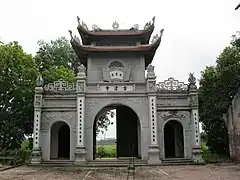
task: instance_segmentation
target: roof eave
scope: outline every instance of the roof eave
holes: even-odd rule
[[[152,23],[148,28],[140,31],[140,32],[125,34],[117,34],[117,33],[113,31],[109,32],[109,34],[105,33],[106,34],[101,34],[101,30],[100,32],[98,31],[95,32],[86,30],[83,26],[79,24],[77,27],[79,33],[83,43],[83,45],[90,45],[92,40],[93,40],[100,37],[107,37],[122,36],[128,37],[137,36],[143,40],[140,41],[144,44],[148,44],[151,36],[154,30],[154,23]],[[130,29],[129,31],[131,31]]]

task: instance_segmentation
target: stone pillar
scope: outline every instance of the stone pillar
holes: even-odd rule
[[[85,144],[84,140],[85,140],[84,136],[85,134],[84,130],[85,128],[84,124],[85,118],[85,101],[86,83],[86,68],[82,64],[78,69],[79,71],[77,75],[77,103],[76,101],[77,107],[77,139],[75,157],[75,163],[76,165],[83,164],[86,162],[86,151]]]
[[[156,102],[157,98],[156,83],[156,77],[154,71],[154,66],[150,65],[147,68],[147,90],[148,94],[149,112],[149,118],[150,136],[150,144],[148,154],[149,158],[148,159],[148,163],[151,164],[160,164],[161,162],[161,160],[159,158],[160,152],[158,143],[157,124],[157,109]]]
[[[202,156],[201,158],[202,149],[201,151],[200,136],[199,122],[198,105],[198,95],[196,83],[196,79],[193,75],[193,73],[190,73],[189,76],[189,80],[188,78],[189,84],[188,88],[190,101],[191,113],[191,121],[193,122],[192,131],[193,138],[192,147],[192,158],[194,162],[198,163],[202,163],[203,161]]]
[[[33,149],[32,153],[31,164],[40,164],[41,162],[41,154],[40,139],[39,135],[40,135],[41,114],[42,103],[43,89],[43,80],[41,76],[38,76],[36,82],[35,94],[34,99],[34,120],[33,137]]]

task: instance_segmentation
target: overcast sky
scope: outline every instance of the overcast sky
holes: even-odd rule
[[[153,34],[158,33],[163,28],[165,29],[161,44],[156,54],[152,64],[155,65],[158,82],[164,80],[171,76],[179,80],[187,82],[188,72],[194,72],[198,79],[200,76],[200,72],[206,65],[210,65],[215,63],[216,58],[225,46],[229,44],[232,35],[238,30],[240,30],[240,8],[237,12],[234,9],[240,1],[240,0],[150,0],[146,1],[134,0],[121,0],[117,1],[111,0],[0,0],[0,40],[5,42],[14,41],[19,41],[24,48],[26,52],[33,54],[38,50],[37,41],[43,39],[47,41],[55,39],[61,36],[65,36],[69,38],[68,30],[70,29],[77,34],[77,16],[91,28],[94,23],[103,29],[105,28],[112,29],[112,22],[116,20],[120,24],[119,28],[130,28],[135,24],[139,24],[141,28],[156,15],[155,30]]]
[[[155,30],[153,34],[157,33],[163,28],[165,29],[161,44],[156,53],[153,63],[156,68],[157,79],[161,81],[171,76],[177,79],[187,81],[189,71],[195,73],[198,79],[201,71],[207,65],[214,64],[216,58],[223,48],[228,45],[232,35],[238,30],[240,30],[240,8],[237,12],[234,9],[240,1],[240,0],[150,0],[146,1],[134,0],[120,0],[118,1],[108,0],[22,0],[0,0],[0,37],[2,41],[6,42],[15,40],[20,42],[26,52],[34,54],[38,50],[37,41],[43,39],[47,41],[63,36],[69,37],[68,30],[70,29],[77,34],[77,16],[91,28],[94,23],[101,28],[112,29],[112,22],[116,20],[120,24],[119,28],[130,28],[135,24],[139,24],[141,28],[156,15]]]

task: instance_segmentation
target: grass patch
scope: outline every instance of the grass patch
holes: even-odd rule
[[[99,158],[112,158],[116,157],[116,145],[97,145],[96,157]]]
[[[203,160],[207,163],[225,163],[232,162],[230,158],[228,157],[230,156],[225,155],[221,155],[214,153],[209,152],[211,151],[204,151],[202,155]]]

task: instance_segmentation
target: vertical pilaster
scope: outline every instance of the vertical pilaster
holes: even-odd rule
[[[77,139],[75,157],[75,164],[82,164],[86,162],[86,158],[85,137],[84,139],[85,131],[84,133],[85,128],[84,124],[85,118],[85,101],[86,83],[86,68],[82,65],[78,68],[77,81],[77,96],[76,100],[77,108],[77,132]]]
[[[34,120],[33,137],[33,149],[32,153],[31,164],[40,164],[41,162],[41,155],[40,138],[40,133],[41,115],[42,102],[43,92],[43,80],[41,76],[38,76],[37,81],[36,79],[36,84],[34,100]]]
[[[156,77],[154,71],[154,66],[150,65],[147,68],[147,88],[148,96],[149,110],[149,114],[150,140],[150,144],[148,154],[149,158],[148,159],[148,163],[151,164],[160,164],[161,162],[159,158],[159,147],[158,143],[157,124],[157,107],[156,103],[157,99],[156,84]]]
[[[192,143],[192,158],[194,162],[198,163],[202,163],[203,161],[201,154],[202,151],[200,145],[200,134],[199,123],[198,104],[198,95],[196,83],[196,79],[193,75],[193,73],[190,73],[189,76],[189,80],[188,78],[189,84],[188,89],[189,93],[191,112],[191,121],[193,122],[192,131],[193,132],[192,135],[193,142]]]

